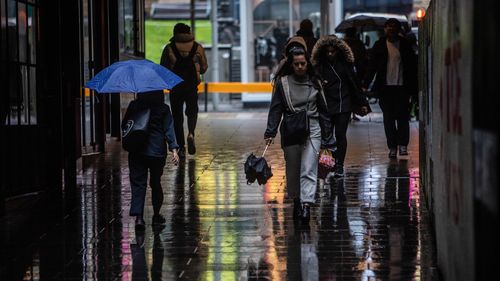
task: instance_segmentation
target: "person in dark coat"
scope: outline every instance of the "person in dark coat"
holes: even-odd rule
[[[300,218],[308,224],[310,217],[310,206],[314,204],[317,184],[318,158],[323,139],[332,134],[323,130],[321,125],[325,123],[320,120],[326,112],[326,101],[320,83],[316,78],[307,54],[305,44],[288,48],[287,59],[274,78],[274,88],[268,116],[267,126],[264,137],[267,144],[271,144],[277,134],[278,128],[281,122],[280,131],[283,135],[283,124],[282,119],[285,114],[292,111],[290,104],[297,110],[306,110],[309,121],[309,136],[304,140],[285,139],[282,134],[281,142],[284,153],[286,166],[286,187],[288,196],[294,200],[294,219]]]
[[[136,152],[130,152],[128,156],[129,174],[132,193],[130,215],[136,217],[135,227],[141,231],[146,226],[143,217],[148,176],[148,170],[150,175],[149,181],[152,191],[152,202],[154,214],[152,220],[152,225],[159,225],[164,224],[165,220],[159,212],[163,202],[163,192],[160,180],[166,161],[167,149],[172,152],[172,161],[176,166],[179,160],[178,153],[178,146],[176,141],[172,117],[169,106],[164,103],[164,96],[163,91],[153,91],[151,92],[138,94],[138,98],[131,102],[123,119],[124,121],[128,120],[128,116],[133,114],[139,110],[150,108],[149,135],[145,144],[142,149]]]
[[[359,81],[363,82],[365,75],[365,70],[367,62],[367,52],[364,44],[359,38],[355,27],[351,27],[346,29],[345,35],[343,39],[352,50],[354,56],[354,60],[355,72]],[[353,112],[352,117],[353,120],[360,120]]]
[[[305,19],[301,21],[299,30],[296,32],[296,36],[299,36],[303,38],[306,44],[307,49],[306,50],[309,54],[310,55],[312,50],[318,39],[314,37],[313,26],[313,25],[312,21],[308,19]]]
[[[329,125],[333,128],[335,136],[337,149],[335,160],[334,176],[339,177],[344,176],[344,163],[347,147],[347,141],[346,134],[351,113],[355,107],[360,107],[363,114],[368,113],[368,102],[361,89],[361,85],[355,74],[354,67],[354,55],[350,48],[345,42],[334,35],[328,35],[320,38],[314,47],[311,60],[317,74],[321,79],[328,106]]]
[[[407,147],[409,142],[410,133],[409,120],[410,97],[416,98],[417,92],[417,57],[412,48],[411,44],[403,37],[398,34],[401,32],[401,23],[396,19],[392,18],[387,20],[384,26],[385,35],[375,42],[371,52],[371,57],[370,64],[365,82],[372,81],[375,75],[375,80],[372,89],[379,98],[379,103],[383,113],[384,127],[387,140],[387,145],[389,149],[389,158],[396,158],[399,146],[399,155],[403,156],[408,155]]]

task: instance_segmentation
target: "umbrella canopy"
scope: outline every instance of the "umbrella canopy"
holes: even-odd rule
[[[100,93],[139,93],[167,89],[171,89],[184,80],[166,68],[160,65],[147,60],[128,60],[114,63],[101,71],[86,83],[85,87],[92,89]]]
[[[273,176],[271,169],[266,160],[264,156],[270,144],[267,144],[261,158],[256,156],[252,153],[247,159],[244,165],[245,175],[246,173],[247,184],[252,184],[256,179],[260,185],[266,184],[267,180]]]
[[[349,28],[353,27],[359,30],[364,31],[373,31],[383,29],[385,22],[390,18],[395,18],[403,24],[408,22],[407,18],[403,15],[394,14],[376,13],[358,13],[350,16],[341,22],[335,29],[336,32],[343,33]]]
[[[247,184],[250,184],[257,180],[259,185],[265,184],[269,178],[273,176],[271,169],[264,157],[257,157],[252,153],[247,159],[244,165],[245,172],[247,181]]]

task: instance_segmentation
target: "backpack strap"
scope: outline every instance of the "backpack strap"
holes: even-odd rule
[[[175,42],[172,42],[171,47],[172,50],[176,59],[182,58],[181,57],[180,52],[178,50],[176,46]]]
[[[193,45],[188,55],[188,57],[192,59],[194,56],[197,50],[198,44],[194,41],[193,40]],[[175,42],[172,42],[171,47],[174,54],[176,58],[177,59],[182,58],[182,57],[179,51],[176,46]]]
[[[196,53],[198,46],[197,42],[195,41],[193,41],[193,45],[188,56],[189,57],[192,59]]]

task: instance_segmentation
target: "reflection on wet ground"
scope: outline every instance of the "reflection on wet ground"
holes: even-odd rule
[[[266,186],[246,185],[243,163],[250,152],[261,153],[263,146],[262,137],[266,120],[266,113],[201,113],[197,135],[197,156],[188,156],[179,167],[167,165],[162,181],[165,197],[162,213],[167,219],[166,227],[153,229],[151,225],[152,209],[148,192],[145,220],[148,224],[144,233],[134,231],[134,219],[128,216],[130,193],[126,153],[120,150],[119,144],[111,144],[108,152],[80,174],[78,180],[78,194],[69,194],[60,202],[56,200],[48,207],[44,207],[12,235],[13,226],[8,230],[10,244],[6,246],[6,280],[433,280],[435,264],[431,230],[425,205],[420,193],[418,150],[418,130],[413,122],[410,156],[399,160],[388,160],[382,123],[358,122],[351,125],[345,178],[333,180],[328,184],[321,182],[310,224],[306,226],[293,222],[291,203],[285,194],[283,153],[278,143],[270,147],[266,157],[272,166],[274,176]]]

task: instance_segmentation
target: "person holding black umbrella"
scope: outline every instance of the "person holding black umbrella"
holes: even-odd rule
[[[278,127],[281,123],[280,129],[281,141],[286,163],[286,186],[288,194],[294,201],[294,219],[301,218],[303,222],[308,222],[310,218],[310,207],[314,204],[317,183],[318,157],[322,141],[322,134],[327,138],[331,136],[331,132],[322,131],[320,124],[324,124],[320,120],[326,111],[326,100],[319,82],[316,77],[308,57],[306,44],[289,48],[287,46],[286,60],[275,76],[273,94],[268,116],[267,127],[264,136],[266,144],[271,144],[277,133]],[[300,121],[305,121],[305,126],[300,122],[294,122],[292,118],[297,115],[301,115]]]
[[[159,213],[163,202],[163,192],[160,180],[166,162],[167,148],[172,152],[172,160],[175,165],[179,163],[178,150],[179,146],[177,145],[173,126],[173,119],[169,107],[164,102],[164,95],[162,90],[137,94],[137,99],[131,102],[123,119],[125,123],[129,116],[141,110],[146,109],[150,109],[150,115],[148,129],[148,135],[143,145],[137,151],[129,151],[128,160],[130,175],[130,181],[132,192],[131,205],[129,214],[136,217],[135,226],[137,230],[142,230],[146,227],[143,217],[148,177],[148,170],[150,175],[149,181],[152,191],[152,202],[154,214],[152,220],[152,225],[161,225],[165,223],[164,217]],[[122,128],[126,125],[122,123]]]
[[[379,99],[379,103],[383,113],[383,122],[389,150],[388,158],[397,158],[398,151],[400,156],[407,156],[408,152],[407,147],[409,143],[410,135],[409,118],[410,120],[410,97],[415,100],[417,97],[418,88],[417,77],[417,57],[410,43],[403,37],[398,34],[401,32],[401,22],[394,18],[389,18],[384,25],[385,36],[376,41],[372,49],[372,56],[367,73],[367,78],[364,86],[368,88],[368,84],[375,76],[375,80],[372,90],[376,92]]]

